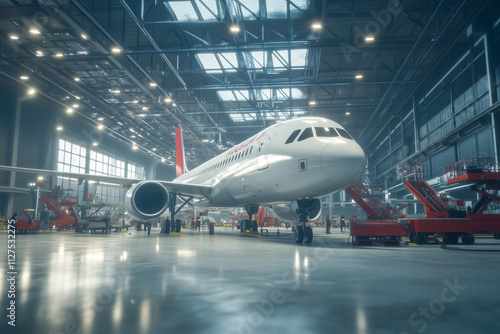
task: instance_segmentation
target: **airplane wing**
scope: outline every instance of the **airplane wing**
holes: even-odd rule
[[[116,184],[124,186],[129,186],[145,180],[123,178],[119,177],[85,174],[54,171],[50,170],[26,168],[19,167],[5,166],[0,165],[0,170],[34,174],[45,176],[55,176],[71,178],[79,180],[79,185],[84,180],[88,180],[107,183]],[[203,185],[178,183],[166,181],[156,181],[161,183],[169,192],[183,195],[192,196],[198,198],[204,198],[209,196],[212,191],[212,187]]]

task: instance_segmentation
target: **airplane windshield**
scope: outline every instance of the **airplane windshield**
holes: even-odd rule
[[[306,128],[302,133],[299,138],[298,141],[302,141],[308,138],[313,137],[313,133],[312,128]]]
[[[317,137],[337,137],[339,136],[337,132],[333,127],[315,127],[315,129]]]
[[[337,130],[341,136],[345,138],[350,139],[352,140],[353,138],[348,134],[346,130],[338,128],[337,129]]]
[[[290,136],[285,143],[286,144],[292,143],[296,138],[299,134],[301,130],[299,129],[297,130],[295,130]]]

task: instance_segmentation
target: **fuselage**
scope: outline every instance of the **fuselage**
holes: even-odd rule
[[[328,119],[316,117],[307,117],[290,120],[276,124],[264,130],[247,140],[175,179],[174,183],[187,183],[209,185],[214,189],[210,198],[200,201],[197,205],[225,207],[242,206],[256,204],[269,204],[286,202],[304,198],[317,198],[344,189],[359,179],[365,169],[366,159],[362,149],[339,124]]]

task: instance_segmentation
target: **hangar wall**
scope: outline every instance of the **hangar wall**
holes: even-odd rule
[[[477,157],[491,157],[498,163],[498,129],[495,125],[499,118],[498,95],[500,76],[500,61],[497,56],[500,50],[500,41],[498,37],[500,29],[499,21],[487,20],[488,13],[483,13],[469,28],[459,33],[468,35],[469,44],[452,43],[449,49],[428,73],[425,80],[420,82],[409,99],[401,102],[395,114],[384,129],[376,136],[367,149],[370,180],[386,189],[401,183],[395,176],[397,165],[404,162],[421,162],[424,168],[425,178],[430,179],[443,175],[440,168],[459,160]]]

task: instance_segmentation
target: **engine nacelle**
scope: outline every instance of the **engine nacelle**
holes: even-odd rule
[[[318,219],[321,213],[322,208],[320,199],[301,199],[293,202],[273,205],[273,210],[276,215],[281,219],[290,222],[300,222],[301,215],[308,218],[306,220],[313,221]]]
[[[154,181],[143,181],[133,185],[127,192],[125,198],[125,206],[129,214],[138,219],[143,220],[147,220],[156,218],[162,215],[168,207],[169,199],[169,194],[166,188],[161,183]]]

